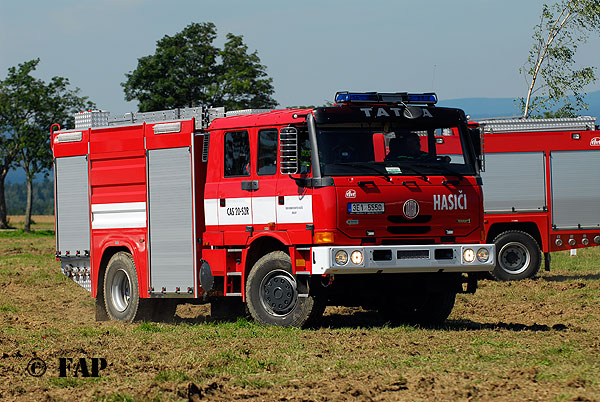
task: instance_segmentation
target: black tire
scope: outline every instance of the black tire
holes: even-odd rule
[[[541,264],[541,251],[537,242],[532,236],[527,233],[520,231],[506,231],[497,236],[493,241],[496,246],[496,267],[491,273],[494,278],[502,281],[519,280],[536,276]]]
[[[121,321],[131,322],[138,318],[141,313],[138,280],[133,258],[129,253],[123,252],[119,252],[112,256],[108,263],[104,279],[104,301],[107,313],[110,319]]]
[[[415,323],[430,326],[440,325],[444,323],[452,311],[455,303],[456,295],[456,291],[448,289],[446,290],[441,290],[430,294],[426,302],[415,311]]]
[[[249,311],[254,320],[262,325],[292,327],[304,327],[312,324],[323,313],[324,307],[314,296],[298,297],[298,283],[292,272],[290,256],[281,251],[274,251],[260,258],[253,266],[248,276],[246,286],[246,300]]]

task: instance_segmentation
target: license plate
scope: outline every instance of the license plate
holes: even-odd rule
[[[385,212],[384,203],[348,203],[348,213],[353,214],[381,214]]]

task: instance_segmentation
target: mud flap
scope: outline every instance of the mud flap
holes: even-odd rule
[[[95,299],[95,320],[98,321],[109,321],[109,317],[106,311],[105,305],[104,302],[104,298],[102,294],[98,293],[97,297]]]

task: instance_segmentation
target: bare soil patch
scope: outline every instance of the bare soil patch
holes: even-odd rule
[[[597,401],[600,394],[600,312],[599,249],[580,250],[576,260],[562,255],[553,260],[553,272],[542,272],[538,279],[509,283],[482,281],[476,295],[460,295],[451,317],[441,329],[389,325],[375,312],[354,308],[328,307],[320,326],[309,330],[265,328],[243,319],[232,323],[214,323],[207,305],[179,305],[175,322],[141,323],[95,322],[94,303],[87,291],[63,277],[53,256],[54,238],[46,234],[17,237],[0,237],[0,400],[86,400],[301,401],[331,401],[466,400]],[[82,357],[90,366],[93,358],[104,358],[107,364],[98,377],[74,376],[73,367]],[[37,356],[48,366],[44,375],[36,378],[27,372],[28,363]],[[60,377],[60,358],[70,358],[74,362],[68,376]]]

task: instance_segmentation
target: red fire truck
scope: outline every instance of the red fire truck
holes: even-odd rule
[[[465,114],[459,109],[435,107],[436,94],[340,92],[333,107],[271,111],[251,110],[224,113],[224,109],[189,108],[112,117],[108,112],[94,111],[77,114],[75,130],[52,130],[56,213],[56,252],[64,274],[88,290],[96,300],[96,317],[128,321],[148,318],[151,312],[169,311],[177,302],[211,302],[212,312],[240,311],[245,306],[255,320],[265,325],[306,326],[320,316],[327,304],[362,306],[378,309],[391,320],[431,323],[443,322],[452,311],[456,293],[476,291],[477,274],[493,270],[496,256],[494,244],[480,244],[483,236],[483,213],[479,171],[481,165],[479,130],[468,130]],[[454,129],[459,151],[454,159],[437,151],[436,134]],[[417,149],[407,156],[410,140]]]
[[[499,280],[516,280],[532,277],[539,271],[543,252],[546,270],[550,270],[550,252],[600,245],[600,177],[595,170],[600,164],[600,133],[593,117],[580,117],[557,119],[490,119],[471,124],[479,126],[484,137],[485,157],[485,171],[481,175],[483,181],[486,241],[495,243],[497,252],[497,265],[492,274]],[[449,130],[446,136],[441,136],[437,139],[449,148],[456,139]]]

